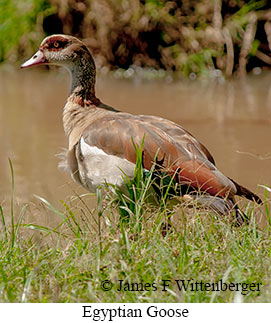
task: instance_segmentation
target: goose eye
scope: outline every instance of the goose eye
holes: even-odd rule
[[[55,41],[53,45],[54,45],[55,48],[58,48],[59,47],[59,43]]]

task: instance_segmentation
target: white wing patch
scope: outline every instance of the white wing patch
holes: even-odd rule
[[[95,146],[91,146],[85,142],[84,138],[82,137],[81,136],[80,143],[81,152],[83,156],[92,155],[107,155],[103,150],[98,148]]]
[[[79,175],[84,187],[92,192],[96,192],[97,187],[106,183],[115,185],[121,188],[125,188],[125,184],[123,179],[126,174],[131,179],[134,175],[134,171],[135,165],[127,160],[123,158],[117,156],[106,154],[103,150],[98,148],[95,146],[91,146],[86,143],[82,136],[76,148],[76,157],[78,164],[78,169]]]

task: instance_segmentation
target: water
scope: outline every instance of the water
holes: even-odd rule
[[[271,186],[271,72],[243,79],[222,82],[218,80],[201,82],[197,81],[179,81],[170,83],[163,81],[117,80],[109,76],[100,76],[97,83],[96,94],[102,101],[123,111],[138,114],[152,114],[170,119],[182,125],[204,144],[215,158],[217,166],[223,173],[262,196],[264,191],[258,184]],[[62,125],[62,109],[69,91],[69,75],[62,69],[57,68],[49,71],[37,68],[20,71],[0,71],[0,184],[0,204],[8,204],[11,193],[11,177],[8,158],[12,160],[15,173],[15,194],[17,204],[36,201],[35,194],[41,196],[58,206],[60,201],[75,192],[80,193],[86,192],[72,181],[68,175],[59,171],[57,167],[58,161],[57,155],[67,144]]]

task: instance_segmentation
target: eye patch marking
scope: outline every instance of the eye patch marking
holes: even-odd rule
[[[68,45],[69,41],[66,39],[62,37],[52,37],[54,38],[50,38],[50,40],[46,43],[44,44],[47,49],[51,51],[58,51],[63,49]]]

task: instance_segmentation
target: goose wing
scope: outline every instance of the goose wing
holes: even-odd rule
[[[117,157],[128,161],[134,164],[136,163],[136,152],[132,140],[139,147],[144,137],[143,158],[143,163],[145,168],[150,170],[156,157],[156,161],[163,161],[163,167],[171,176],[177,172],[179,183],[191,186],[197,191],[201,191],[220,196],[234,195],[236,192],[235,184],[225,176],[215,167],[213,159],[207,149],[188,132],[180,126],[170,121],[157,117],[142,115],[132,115],[124,113],[113,113],[103,117],[91,123],[83,132],[81,137],[86,145],[93,149],[94,147],[108,155]]]

